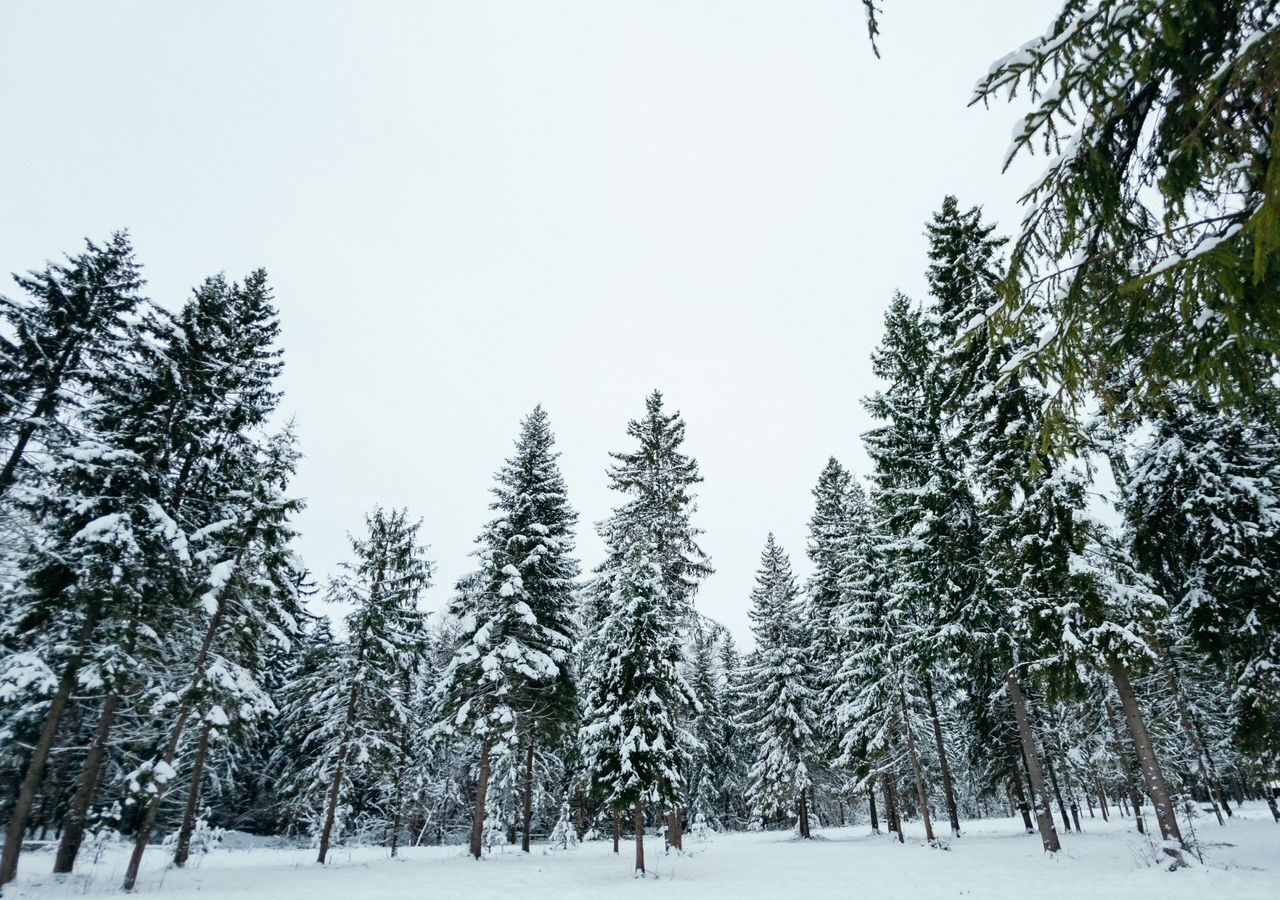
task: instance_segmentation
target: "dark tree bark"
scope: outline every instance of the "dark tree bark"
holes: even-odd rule
[[[801,791],[799,797],[798,820],[799,834],[802,839],[807,839],[811,838],[809,823],[808,803],[806,797],[805,792]]]
[[[1060,848],[1060,842],[1053,821],[1052,812],[1043,777],[1023,693],[1014,673],[1011,669],[1006,675],[1006,689],[1012,705],[1021,740],[1024,759],[1031,788],[1031,797],[1035,808],[1036,820],[1044,849],[1048,852],[1057,852]]]
[[[531,845],[532,799],[533,795],[535,744],[534,736],[530,734],[525,763],[525,774],[523,790],[523,825],[522,848],[523,852],[529,853]]]
[[[1014,777],[1010,779],[1010,784],[1017,802],[1018,809],[1022,817],[1026,833],[1031,835],[1035,830],[1031,817],[1030,808],[1022,782],[1021,776],[1017,772],[1017,767],[1015,766]]]
[[[90,810],[96,801],[106,749],[121,697],[114,691],[105,698],[93,739],[82,769],[80,780],[66,816],[53,870],[57,874],[65,874],[73,871],[75,859],[82,844]]]
[[[619,854],[620,850],[621,828],[621,820],[620,815],[616,809],[612,814],[613,853]]]
[[[1094,780],[1101,814],[1104,821],[1109,821],[1108,807],[1105,793],[1100,779],[1095,775]]]
[[[875,792],[874,789],[874,778],[869,788],[868,795],[869,804],[870,824],[871,830],[873,834],[880,834],[880,829],[879,819],[877,813]]]
[[[895,834],[899,843],[904,843],[904,838],[897,793],[896,776],[894,769],[891,765],[889,771],[882,777],[886,818],[888,830]]]
[[[24,834],[37,791],[42,780],[62,717],[67,708],[70,696],[76,682],[84,651],[97,623],[97,609],[91,607],[77,637],[76,648],[66,663],[30,759],[11,812],[0,862],[0,887],[15,879]]]
[[[190,855],[190,846],[198,810],[204,769],[208,753],[211,724],[204,722],[200,730],[192,770],[188,795],[174,853],[174,864],[178,867],[184,866]]]
[[[485,817],[488,786],[490,771],[490,744],[487,739],[482,742],[480,765],[473,816],[469,851],[472,856],[478,860],[483,856],[483,832]]]
[[[1071,825],[1068,813],[1052,763],[1052,757],[1048,751],[1047,741],[1044,750],[1044,758],[1045,770],[1049,778],[1055,796],[1059,805],[1059,809],[1064,823],[1064,827],[1067,832],[1071,832]]]
[[[925,692],[931,719],[943,784],[952,838],[958,838],[961,832],[952,774],[944,744],[943,734],[931,680],[928,676],[924,681]]]
[[[1180,722],[1187,740],[1195,755],[1197,768],[1219,825],[1225,826],[1222,810],[1223,803],[1215,779],[1211,778],[1206,761],[1209,754],[1201,741],[1187,708],[1173,660],[1166,657],[1165,673],[1170,690],[1174,699]]]
[[[644,877],[646,873],[643,842],[644,832],[644,814],[642,805],[638,800],[634,809],[635,853],[635,877]]]
[[[900,687],[900,700],[903,726],[905,733],[911,765],[927,841],[932,844],[935,840],[928,803],[927,792],[925,788],[918,754],[904,691]]]
[[[1172,801],[1126,671],[1118,659],[1112,658],[1110,662],[1111,673],[1120,699],[1122,711],[1135,746],[1143,778],[1152,803],[1167,855],[1177,863],[1182,861],[1181,850],[1185,847],[1176,818]]]

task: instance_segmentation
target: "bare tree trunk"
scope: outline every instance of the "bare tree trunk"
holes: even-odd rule
[[[481,858],[483,853],[483,832],[486,810],[487,795],[490,772],[490,742],[486,739],[482,744],[480,764],[470,840],[469,852],[477,860]]]
[[[1207,752],[1199,738],[1186,705],[1172,659],[1166,657],[1164,669],[1184,733],[1194,753],[1199,774],[1203,782],[1219,826],[1225,826],[1222,810],[1222,798],[1218,795],[1215,780],[1211,778],[1206,765]]]
[[[799,795],[798,822],[799,834],[802,839],[810,839],[810,833],[808,807],[805,792],[801,791]]]
[[[874,791],[874,779],[872,779],[869,788],[868,795],[871,833],[876,834],[880,834],[880,829],[879,819],[877,813],[875,792]]]
[[[643,878],[646,874],[643,843],[644,831],[644,816],[642,804],[637,800],[634,810],[635,854],[635,876]]]
[[[613,850],[614,854],[619,854],[620,850],[621,826],[621,821],[619,812],[615,809],[612,814]]]
[[[678,850],[683,850],[682,814],[680,806],[677,805],[672,808],[667,817],[668,824],[667,829],[667,840],[670,846]]]
[[[535,750],[535,737],[530,733],[525,763],[525,774],[523,790],[523,825],[522,848],[523,852],[529,853],[531,845],[531,832]]]
[[[319,841],[317,862],[321,864],[325,863],[332,835],[342,783],[345,773],[345,762],[349,752],[350,732],[355,719],[357,703],[359,698],[359,681],[354,681],[348,696],[347,710],[342,733],[343,737],[339,746],[335,762],[334,776],[327,800],[325,821]]]
[[[1023,788],[1021,776],[1016,772],[1016,765],[1014,776],[1010,781],[1023,821],[1026,833],[1031,834],[1035,832],[1030,812],[1030,805],[1027,800],[1026,793]]]
[[[904,691],[900,686],[900,698],[903,723],[915,784],[927,841],[932,844],[935,840],[928,803],[927,793],[924,785],[920,763]]]
[[[1068,813],[1052,763],[1052,757],[1048,750],[1048,744],[1046,740],[1044,751],[1044,761],[1045,769],[1057,800],[1066,831],[1071,832],[1071,825]]]
[[[1118,659],[1113,658],[1109,661],[1112,677],[1120,699],[1122,711],[1134,742],[1143,776],[1165,844],[1165,853],[1178,863],[1182,861],[1180,848],[1185,848],[1166,783],[1153,749],[1144,721],[1126,671]]]
[[[897,794],[896,773],[891,765],[889,772],[882,776],[885,807],[885,813],[887,821],[887,826],[891,833],[895,833],[899,843],[904,843],[904,837]]]
[[[105,698],[98,724],[81,772],[81,777],[67,813],[53,869],[56,874],[72,873],[75,860],[82,843],[90,811],[96,799],[102,766],[115,714],[121,699],[119,693],[113,692]]]
[[[1108,809],[1105,792],[1099,778],[1095,775],[1094,779],[1099,803],[1099,808],[1104,822],[1109,820]]]
[[[924,679],[925,692],[931,719],[942,778],[952,837],[957,839],[961,833],[957,805],[955,797],[952,774],[945,748],[943,734],[933,689],[931,676]]]
[[[59,724],[66,709],[81,665],[84,650],[96,625],[97,617],[96,607],[91,607],[77,636],[76,647],[64,668],[28,765],[10,816],[3,851],[0,855],[0,887],[15,879],[24,834],[37,791],[41,782],[56,737]]]
[[[190,845],[198,810],[204,768],[208,753],[210,726],[209,722],[203,722],[199,735],[196,753],[193,763],[188,796],[174,854],[174,866],[183,867],[190,856]]]
[[[1021,740],[1024,759],[1027,769],[1037,825],[1045,852],[1057,852],[1060,848],[1060,842],[1054,825],[1050,803],[1046,792],[1038,755],[1027,712],[1025,698],[1014,673],[1011,669],[1006,675],[1006,689],[1011,701]]]

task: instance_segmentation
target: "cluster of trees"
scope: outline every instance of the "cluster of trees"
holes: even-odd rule
[[[727,630],[695,611],[697,588],[713,572],[694,523],[699,466],[683,449],[685,422],[653,392],[608,472],[618,505],[598,527],[606,559],[585,576],[575,555],[576,524],[545,411],[533,409],[495,480],[490,518],[445,616],[427,617],[420,605],[434,568],[406,511],[374,509],[324,596],[349,612],[339,626],[307,610],[311,577],[291,550],[297,442],[278,417],[279,327],[265,273],[207,279],[176,312],[151,303],[125,234],[17,279],[22,296],[0,302],[0,806],[6,823],[0,885],[14,878],[24,841],[56,838],[58,873],[115,839],[133,842],[123,887],[134,887],[143,853],[160,838],[178,866],[230,828],[311,838],[323,863],[336,843],[468,840],[471,853],[544,835],[564,847],[592,832],[632,837],[641,875],[646,830],[679,849],[686,829],[798,828],[863,819],[903,841],[903,821],[919,820],[930,842],[944,813],[953,840],[971,817],[1017,814],[1050,852],[1088,816],[1131,815],[1174,865],[1196,844],[1189,825],[1263,789],[1280,771],[1280,404],[1274,377],[1280,318],[1280,178],[1274,142],[1278,19],[1274,2],[1069,2],[1048,32],[991,68],[976,99],[1023,86],[1035,102],[1010,152],[1043,142],[1061,153],[1028,194],[1025,227],[1009,245],[973,210],[948,197],[929,223],[928,299],[892,298],[873,366],[884,387],[864,402],[878,425],[863,438],[874,468],[865,484],[832,459],[818,477],[807,548],[813,575],[802,585],[770,535],[749,603],[754,647],[741,656]]]

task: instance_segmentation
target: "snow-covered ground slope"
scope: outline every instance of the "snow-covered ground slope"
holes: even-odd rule
[[[409,848],[402,859],[392,860],[378,847],[336,851],[330,866],[315,865],[312,851],[295,849],[218,849],[181,871],[168,868],[163,852],[150,852],[137,888],[140,895],[162,898],[304,900],[434,898],[443,900],[621,898],[694,898],[698,900],[795,897],[927,900],[960,897],[994,900],[1027,896],[1180,900],[1215,897],[1243,900],[1280,897],[1280,830],[1262,804],[1249,805],[1224,829],[1202,818],[1199,829],[1206,861],[1173,874],[1149,864],[1151,848],[1132,828],[1132,821],[1086,820],[1086,833],[1064,835],[1064,851],[1054,860],[1043,855],[1037,837],[1024,835],[1014,820],[970,822],[968,832],[945,853],[922,845],[918,823],[905,846],[866,833],[865,828],[825,829],[814,840],[803,843],[781,833],[714,835],[701,844],[691,840],[685,855],[662,855],[660,840],[650,840],[647,855],[655,870],[644,882],[631,879],[629,845],[615,858],[606,842],[590,842],[570,851],[499,852],[479,863],[458,847]],[[5,892],[7,897],[52,898],[116,893],[127,855],[120,849],[61,884],[50,875],[51,856],[37,851],[24,857],[18,884]]]

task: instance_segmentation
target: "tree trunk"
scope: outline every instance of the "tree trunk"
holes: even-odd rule
[[[1065,804],[1052,762],[1052,757],[1048,750],[1048,745],[1046,740],[1044,751],[1044,763],[1046,772],[1048,776],[1055,796],[1059,805],[1060,813],[1064,823],[1064,827],[1067,832],[1071,832],[1071,825],[1066,804]]]
[[[683,850],[682,814],[680,806],[677,805],[672,808],[667,817],[668,822],[667,831],[667,840],[670,846],[678,850]]]
[[[160,809],[167,783],[156,783],[156,789],[149,802],[138,831],[122,885],[124,892],[132,891],[135,885],[140,864]],[[192,669],[192,683],[201,680],[206,669],[213,641],[219,630],[226,613],[227,605],[220,594],[203,638],[201,646]],[[179,708],[178,714],[170,733],[163,760],[170,767],[176,757],[177,749],[191,711],[191,702],[188,698]],[[232,570],[237,569],[257,530],[258,521],[255,517],[248,525],[243,539],[232,562]]]
[[[1225,826],[1222,810],[1222,799],[1216,791],[1217,786],[1215,780],[1211,778],[1206,763],[1207,752],[1193,724],[1181,690],[1172,659],[1166,658],[1165,672],[1182,728],[1195,757],[1197,768],[1219,825]]]
[[[643,843],[644,831],[644,816],[642,804],[637,800],[634,810],[635,854],[635,877],[643,878],[646,874]]]
[[[193,762],[189,791],[182,822],[177,839],[174,856],[174,866],[183,867],[190,856],[190,845],[198,812],[204,767],[207,759],[211,725],[204,721],[199,734],[196,753]]]
[[[1028,774],[1037,825],[1045,852],[1060,851],[1060,842],[1053,822],[1052,813],[1028,716],[1024,695],[1014,673],[1011,669],[1006,676],[1006,689],[1012,705],[1021,740],[1024,759]]]
[[[1100,812],[1104,821],[1109,821],[1108,809],[1105,792],[1099,778],[1095,774],[1095,785],[1098,798]]]
[[[533,806],[532,801],[533,793],[535,747],[534,734],[530,733],[526,757],[525,775],[523,793],[523,825],[522,848],[523,852],[529,853],[531,845],[531,827]]]
[[[805,792],[801,791],[799,795],[798,824],[799,830],[799,834],[802,839],[810,839],[810,834],[808,805],[806,798]]]
[[[877,814],[876,801],[874,790],[874,779],[872,779],[868,792],[871,833],[879,835],[880,831],[879,819]]]
[[[937,708],[931,678],[927,677],[924,682],[926,697],[931,718],[942,778],[952,837],[957,839],[961,833],[952,775],[944,744],[943,733]]]
[[[1113,658],[1109,661],[1112,677],[1120,699],[1122,711],[1134,742],[1144,780],[1150,797],[1165,846],[1165,852],[1176,862],[1182,862],[1180,848],[1185,848],[1164,777],[1154,753],[1147,730],[1126,671],[1118,659]]]
[[[24,834],[33,803],[54,743],[58,728],[76,681],[84,650],[96,625],[97,611],[91,606],[77,636],[76,647],[64,668],[28,765],[10,816],[3,851],[0,855],[0,887],[15,879]]]
[[[486,810],[487,794],[490,771],[490,742],[486,738],[482,743],[480,764],[470,840],[469,853],[478,860],[482,858],[483,852],[483,832]]]
[[[615,809],[612,814],[613,851],[615,854],[619,854],[620,850],[621,826],[620,814]]]
[[[55,860],[54,874],[66,874],[72,872],[75,860],[82,843],[90,812],[96,800],[101,771],[115,714],[121,699],[118,693],[113,692],[105,698],[99,721],[95,731],[93,741],[84,762],[79,783],[65,818],[61,838]]]
[[[919,803],[927,841],[931,844],[935,842],[935,837],[932,826],[927,795],[924,784],[916,745],[911,725],[904,691],[900,687],[900,698],[904,729]]]
[[[889,772],[882,776],[886,818],[888,830],[895,834],[899,843],[904,843],[904,837],[897,795],[896,773],[891,765]]]
[[[1026,833],[1031,834],[1035,832],[1030,812],[1030,805],[1027,800],[1026,793],[1023,788],[1021,776],[1017,773],[1015,764],[1014,777],[1009,781],[1015,792],[1015,796],[1023,821]]]

